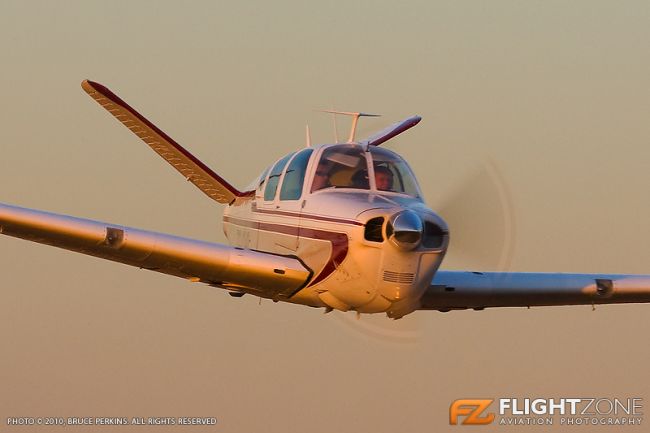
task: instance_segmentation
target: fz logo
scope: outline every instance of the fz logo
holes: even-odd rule
[[[463,425],[486,425],[492,423],[495,417],[494,413],[488,413],[482,416],[483,412],[488,408],[493,401],[492,399],[457,399],[451,405],[449,411],[449,421],[450,425],[458,425],[458,416],[462,416],[466,418],[460,423]]]

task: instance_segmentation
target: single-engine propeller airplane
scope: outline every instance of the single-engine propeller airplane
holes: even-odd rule
[[[283,157],[271,165],[246,189],[239,191],[103,85],[85,79],[81,87],[103,107],[211,199],[226,206],[223,217],[224,232],[231,245],[207,242],[13,206],[0,204],[0,233],[187,279],[227,290],[235,297],[251,294],[258,297],[333,310],[386,314],[394,320],[417,310],[483,309],[487,307],[513,307],[650,302],[650,275],[629,275],[447,271],[439,269],[449,245],[449,229],[444,220],[425,205],[420,189],[411,169],[402,157],[380,145],[418,124],[421,118],[414,116],[399,122],[366,139],[355,140],[356,124],[363,113],[342,113],[354,116],[348,142],[309,146]]]

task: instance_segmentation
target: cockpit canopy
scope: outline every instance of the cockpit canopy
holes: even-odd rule
[[[336,145],[324,149],[317,166],[311,188],[311,192],[327,188],[349,188],[370,190],[368,174],[368,167],[365,153],[361,147],[356,145]]]
[[[399,155],[387,149],[371,146],[368,153],[362,146],[352,144],[328,146],[322,153],[316,170],[311,188],[311,193],[326,188],[348,188],[401,193],[416,197],[421,197],[415,177],[407,164]],[[369,173],[373,174],[374,183],[370,178]]]
[[[343,188],[405,194],[417,198],[421,196],[416,179],[408,165],[399,155],[387,149],[371,145],[368,152],[364,146],[354,144],[339,144],[323,147],[317,162],[309,163],[313,156],[319,153],[311,148],[290,154],[279,160],[261,176],[259,187],[265,201],[272,201],[279,195],[279,200],[298,200],[307,186],[311,193],[331,188]]]

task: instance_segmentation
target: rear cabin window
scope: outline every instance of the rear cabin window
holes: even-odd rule
[[[260,176],[259,178],[258,189],[261,191],[264,184],[266,180],[266,176],[268,173],[271,167],[267,167],[264,171]]]
[[[313,149],[304,149],[297,154],[290,163],[283,178],[280,194],[280,200],[298,200],[302,194],[304,180],[308,162],[313,151]]]
[[[264,194],[264,201],[270,201],[274,200],[280,177],[283,170],[289,159],[293,156],[295,152],[286,156],[277,162],[272,168],[267,181]]]

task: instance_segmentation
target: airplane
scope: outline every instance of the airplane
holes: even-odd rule
[[[230,245],[197,240],[47,212],[0,204],[0,233],[202,283],[228,291],[234,297],[249,295],[318,308],[361,313],[384,313],[393,320],[419,310],[447,311],[496,307],[518,307],[636,303],[650,303],[650,275],[489,272],[440,270],[450,242],[450,231],[446,222],[424,203],[421,188],[405,159],[381,145],[420,123],[420,116],[410,117],[359,141],[355,137],[357,121],[368,114],[341,112],[354,118],[348,140],[312,146],[309,137],[306,147],[279,158],[265,170],[243,191],[234,187],[106,87],[85,79],[81,85],[84,91],[208,197],[224,206],[223,228]]]

